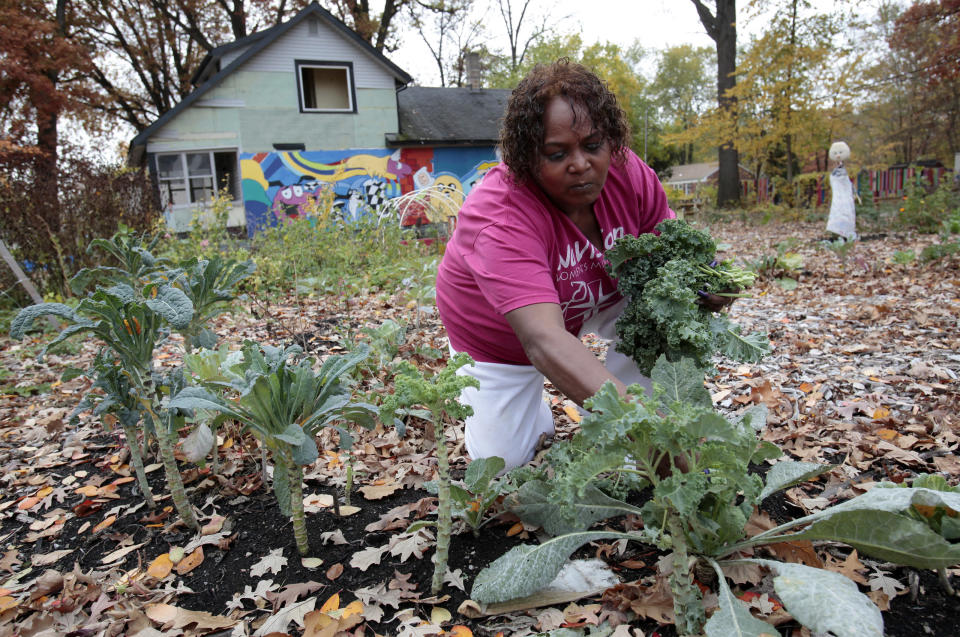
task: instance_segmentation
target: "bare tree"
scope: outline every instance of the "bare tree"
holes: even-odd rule
[[[549,34],[552,30],[546,17],[542,16],[530,29],[530,33],[524,34],[524,30],[528,23],[536,19],[530,12],[536,0],[511,0],[497,0],[499,9],[502,17],[509,43],[509,66],[511,71],[515,71],[523,62],[525,56],[531,44]]]
[[[483,20],[471,15],[475,2],[471,0],[415,0],[410,6],[410,18],[412,26],[416,29],[423,39],[438,67],[441,86],[463,85],[465,71],[465,57],[483,33]]]

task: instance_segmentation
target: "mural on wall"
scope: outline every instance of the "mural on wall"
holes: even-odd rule
[[[353,149],[334,151],[301,151],[240,154],[242,188],[248,234],[252,235],[258,229],[304,218],[322,222],[331,217],[351,221],[370,215],[388,216],[406,226],[421,226],[455,217],[464,198],[497,162],[493,147],[472,148]],[[383,206],[387,201],[410,194],[411,205],[393,207]],[[414,199],[413,193],[423,193],[424,197]],[[398,220],[397,207],[402,211]]]

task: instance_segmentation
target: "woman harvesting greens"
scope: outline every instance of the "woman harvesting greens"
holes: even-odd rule
[[[581,342],[578,335],[589,331],[615,341],[614,326],[624,302],[606,268],[604,252],[623,236],[650,233],[660,221],[675,217],[655,173],[626,146],[629,136],[626,119],[615,98],[601,80],[582,66],[563,60],[551,65],[536,67],[513,91],[499,136],[503,162],[489,172],[465,202],[438,273],[437,302],[453,351],[468,353],[477,363],[460,370],[479,379],[480,389],[466,388],[460,401],[473,407],[474,415],[466,420],[466,448],[472,457],[503,456],[508,469],[531,460],[540,436],[554,433],[552,414],[542,398],[544,376],[578,405],[611,380],[622,393],[630,383],[650,384],[631,359],[611,348],[603,364]],[[728,300],[710,297],[706,302],[718,307]]]

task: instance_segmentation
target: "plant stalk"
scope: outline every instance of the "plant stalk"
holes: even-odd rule
[[[436,546],[436,551],[434,557],[434,571],[431,586],[432,594],[437,594],[442,588],[447,566],[452,523],[449,465],[443,419],[443,413],[440,409],[436,409],[432,411],[439,416],[434,421],[434,432],[438,465],[438,512]]]
[[[346,478],[344,490],[344,502],[346,506],[351,506],[351,494],[353,485],[354,473],[353,457],[352,453],[348,453],[346,467]]]
[[[156,506],[153,498],[151,489],[147,480],[143,461],[137,441],[137,433],[134,427],[127,425],[122,426],[130,452],[131,465],[133,464],[139,488],[149,508],[153,509]]]
[[[187,497],[185,489],[174,454],[173,434],[164,430],[163,426],[154,415],[154,420],[159,446],[159,451],[165,471],[167,484],[175,507],[182,521],[192,530],[199,531],[200,527],[191,504]]]
[[[290,497],[291,516],[296,544],[299,553],[304,556],[310,552],[305,522],[305,515],[303,502],[302,475],[302,468],[289,458],[288,471],[288,477]]]
[[[669,578],[670,587],[672,591],[677,633],[682,636],[700,635],[706,620],[700,591],[694,582],[691,572],[685,537],[682,526],[676,517],[672,516],[668,522],[669,533],[673,543],[673,551],[672,556],[673,570]]]

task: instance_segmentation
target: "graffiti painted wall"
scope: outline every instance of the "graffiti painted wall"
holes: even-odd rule
[[[432,196],[447,217],[455,216],[463,199],[496,162],[494,147],[468,148],[356,149],[333,151],[301,151],[240,154],[242,189],[248,234],[252,235],[259,229],[294,219],[311,218],[322,220],[331,216],[349,221],[373,214],[396,214],[396,210],[383,206],[386,201],[420,191]],[[405,225],[421,225],[434,221],[422,206],[410,206],[400,220]]]

